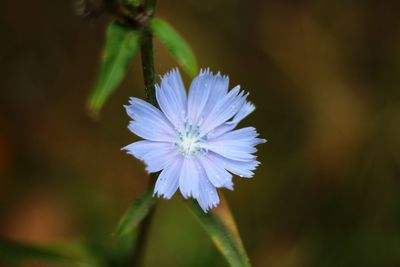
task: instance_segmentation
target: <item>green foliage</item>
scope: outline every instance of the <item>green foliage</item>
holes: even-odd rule
[[[233,267],[249,267],[251,266],[246,252],[244,248],[238,231],[230,210],[225,200],[221,196],[221,202],[218,207],[206,213],[201,209],[197,202],[193,200],[189,204],[190,209],[203,226],[220,252],[221,252],[228,262]]]
[[[137,234],[138,232],[136,228],[129,234],[115,238],[115,236],[108,236],[108,237],[103,244],[102,250],[98,251],[97,257],[103,260],[101,260],[104,266],[121,267],[125,267],[127,264],[127,262],[130,262],[132,256],[132,252],[136,246],[135,245],[137,238]]]
[[[134,202],[128,209],[121,219],[114,233],[116,237],[120,238],[126,235],[134,232],[138,225],[149,213],[154,204],[156,203],[157,199],[152,196],[153,192],[153,187],[151,187],[137,199]]]
[[[154,35],[160,40],[163,45],[165,45],[172,55],[177,61],[192,78],[198,73],[198,66],[195,55],[190,47],[186,42],[169,24],[164,21],[156,18],[150,21],[149,26]]]
[[[114,21],[108,27],[106,35],[106,40],[101,63],[100,73],[95,86],[89,98],[89,104],[88,102],[89,109],[92,113],[97,114],[108,98],[122,81],[127,71],[129,64],[138,53],[140,46],[140,40],[141,32],[132,30]]]
[[[13,241],[0,237],[0,262],[6,262],[12,264],[19,264],[26,261],[39,261],[57,263],[57,266],[74,266],[78,267],[89,266],[95,266],[90,264],[88,260],[81,257],[83,257],[82,253],[78,252],[70,247],[62,246],[64,247],[56,246],[51,247],[49,246],[41,246],[29,244],[25,244],[20,242]]]
[[[137,7],[140,6],[140,0],[124,0],[124,3],[128,5],[133,7]]]

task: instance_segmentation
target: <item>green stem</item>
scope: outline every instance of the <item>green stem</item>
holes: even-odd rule
[[[156,107],[157,103],[155,93],[155,73],[154,69],[153,50],[152,33],[147,29],[145,29],[142,38],[141,48],[142,68],[144,80],[147,101]]]
[[[156,107],[157,105],[155,90],[155,74],[153,52],[153,45],[152,34],[149,30],[145,28],[142,36],[141,49],[142,68],[145,88],[146,96],[147,101]],[[151,223],[153,218],[156,205],[156,203],[151,209],[149,213],[139,226],[138,236],[137,238],[136,245],[132,254],[131,262],[131,266],[137,267],[142,265],[143,260],[149,232]],[[144,4],[145,9],[150,18],[153,16],[156,3],[156,0],[147,0]],[[150,177],[149,187],[154,187],[158,174],[151,174]]]

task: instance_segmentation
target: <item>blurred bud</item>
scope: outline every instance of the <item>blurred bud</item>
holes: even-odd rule
[[[76,0],[74,7],[76,16],[77,15],[84,18],[93,17],[97,16],[104,12],[105,8],[105,5],[104,0]]]

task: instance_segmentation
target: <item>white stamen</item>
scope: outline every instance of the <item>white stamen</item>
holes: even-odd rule
[[[200,136],[199,127],[192,127],[194,126],[188,123],[185,123],[185,130],[181,132],[178,132],[178,137],[175,143],[175,145],[179,151],[179,152],[185,156],[190,156],[197,155],[201,153],[205,153],[206,151],[207,150],[202,147],[202,143],[207,139],[207,136]]]

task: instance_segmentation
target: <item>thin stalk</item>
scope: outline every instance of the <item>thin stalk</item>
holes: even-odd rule
[[[141,51],[142,69],[144,81],[146,96],[146,100],[153,105],[157,106],[156,96],[155,91],[155,74],[153,52],[153,48],[152,33],[148,29],[144,29],[142,37],[141,47]],[[152,220],[153,219],[156,206],[156,203],[151,209],[149,213],[139,226],[138,236],[134,250],[132,254],[131,262],[133,267],[138,267],[142,265],[143,260],[149,232]],[[150,18],[153,16],[156,3],[156,0],[147,0],[144,4],[146,12]],[[158,174],[151,174],[150,177],[149,187],[154,187]]]
[[[142,38],[141,49],[142,69],[145,87],[147,101],[156,107],[157,104],[155,92],[155,73],[154,69],[153,50],[152,34],[149,30],[145,29]]]

